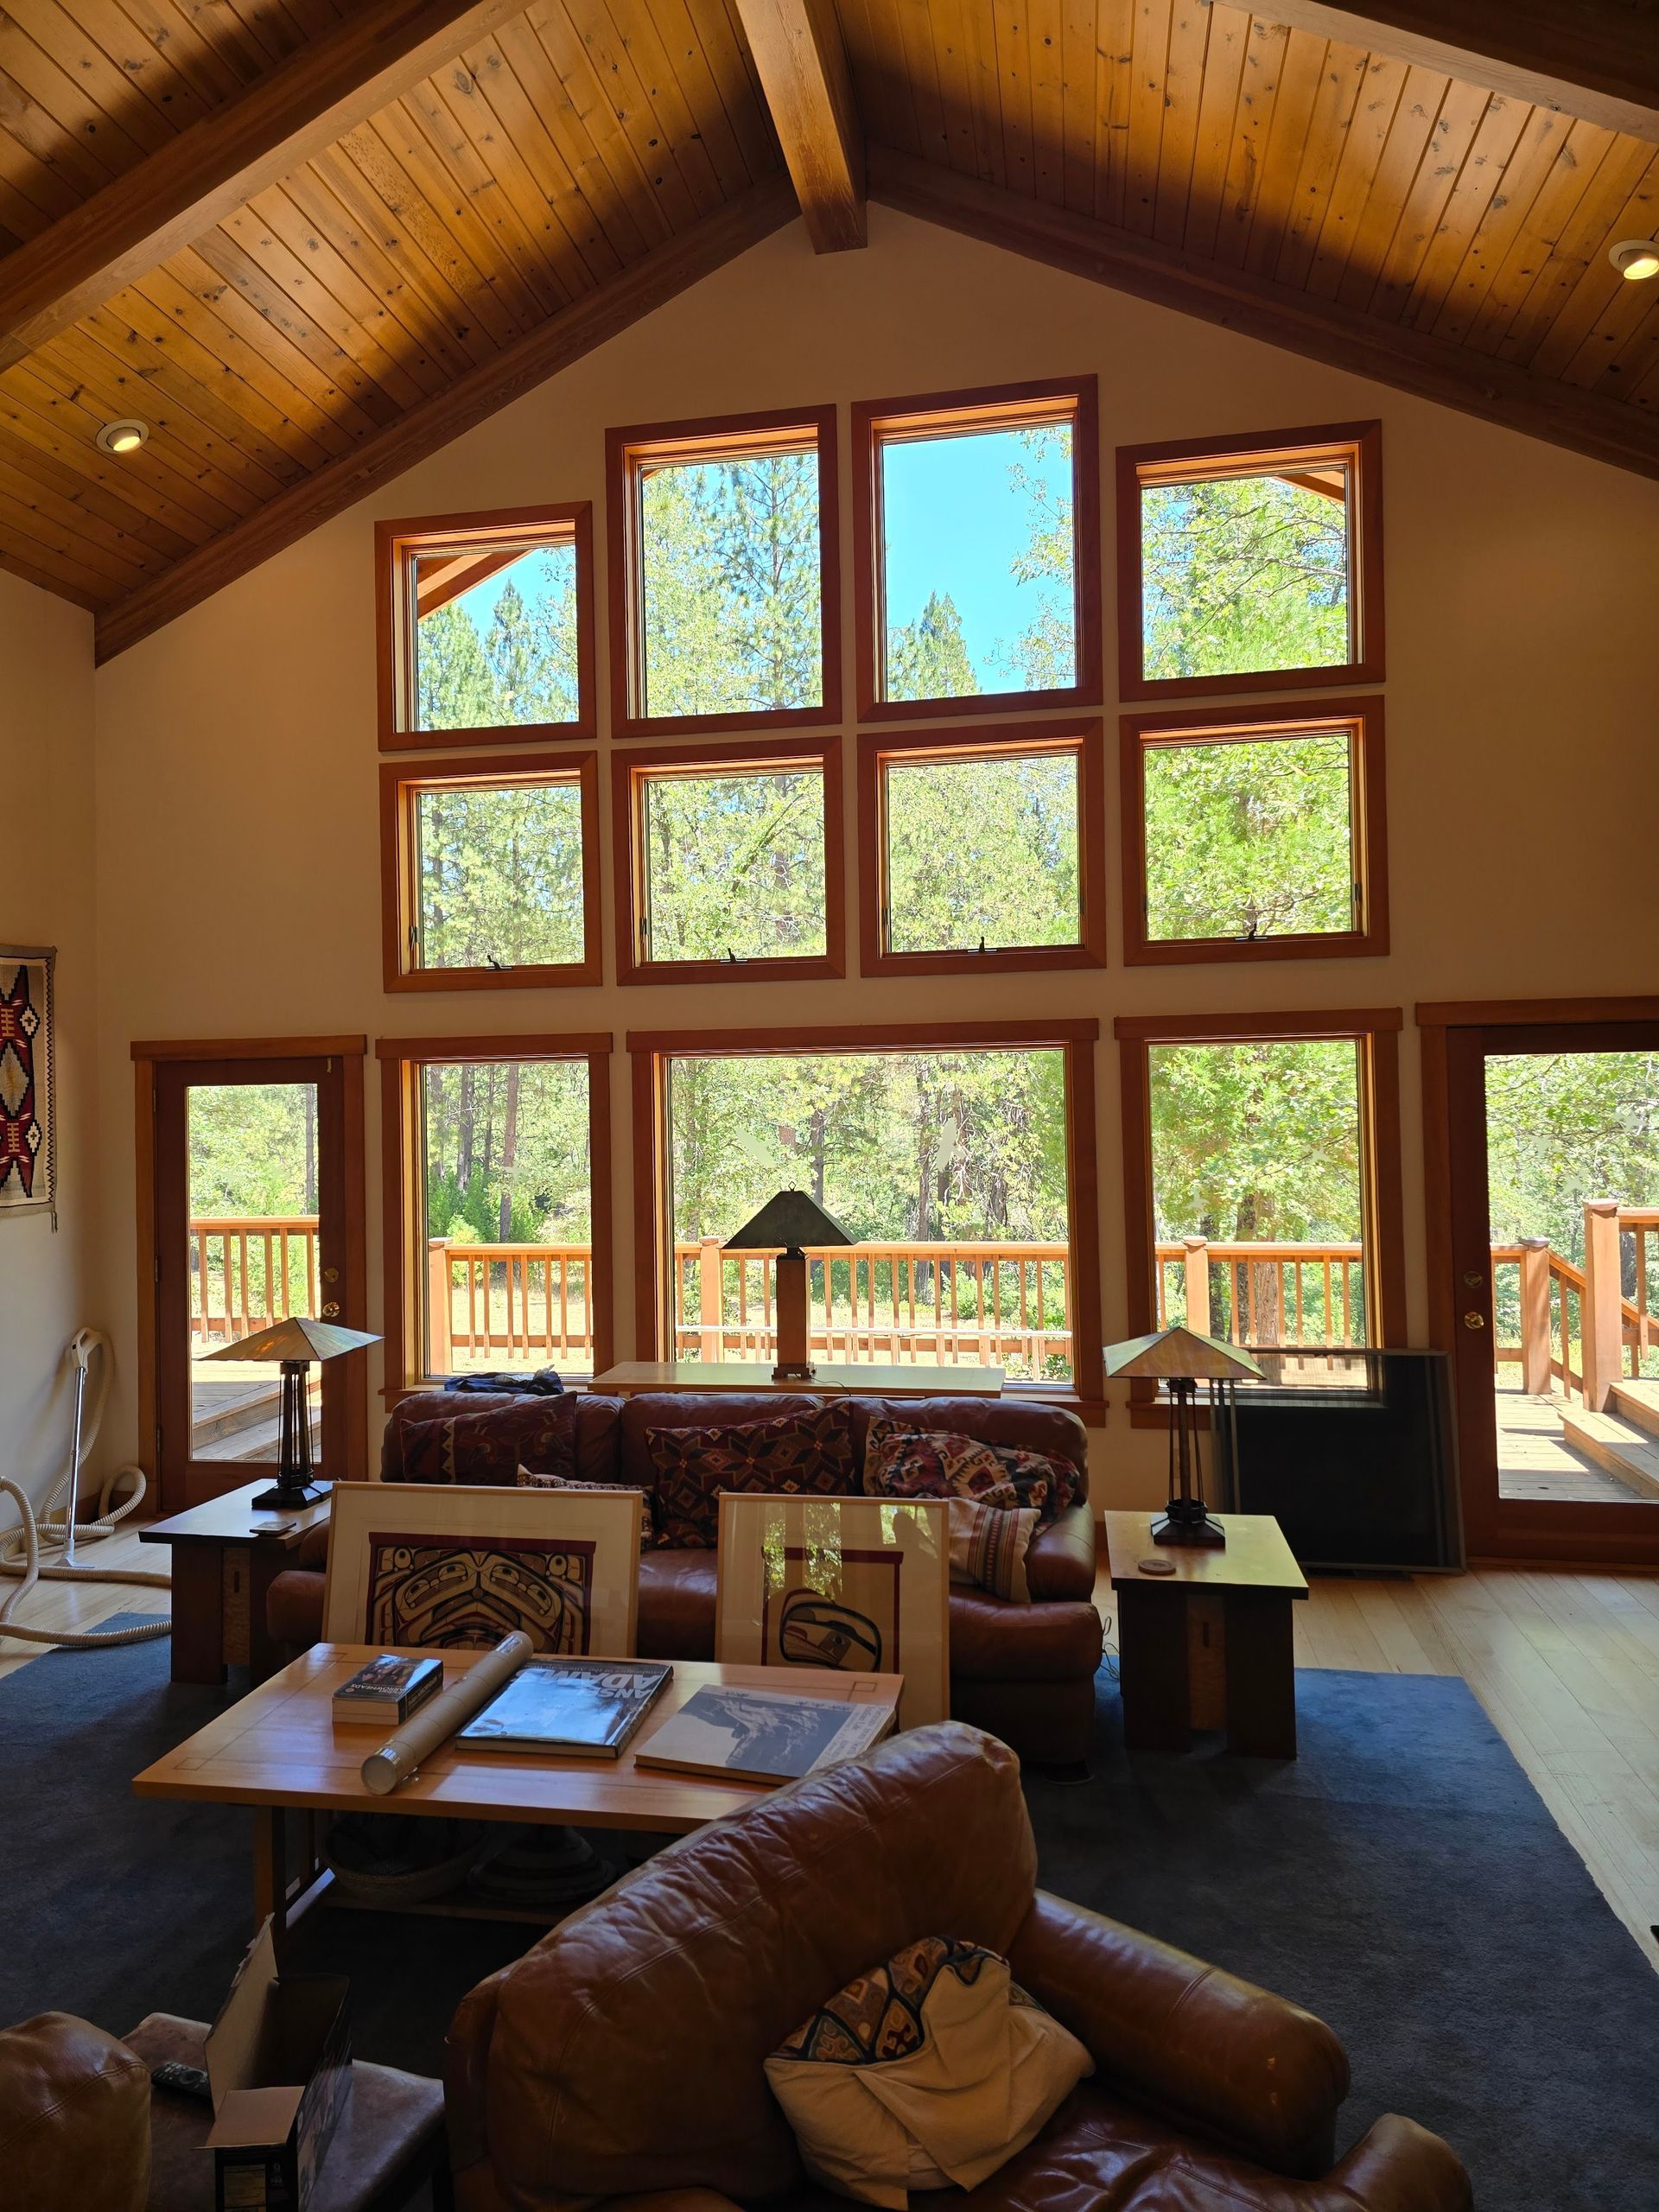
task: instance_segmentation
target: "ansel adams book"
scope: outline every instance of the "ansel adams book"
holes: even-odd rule
[[[891,1707],[731,1687],[709,1686],[698,1690],[652,1738],[649,1746],[636,1756],[637,1766],[766,1783],[791,1781],[861,1753],[889,1732],[894,1718]]]
[[[664,1662],[543,1656],[528,1661],[481,1711],[456,1733],[455,1743],[470,1750],[568,1754],[617,1758],[672,1675],[672,1665]]]

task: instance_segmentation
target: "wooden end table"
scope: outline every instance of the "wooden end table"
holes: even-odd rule
[[[218,1685],[225,1681],[227,1664],[247,1664],[257,1685],[280,1665],[282,1652],[270,1639],[265,1627],[265,1602],[270,1583],[287,1567],[306,1532],[330,1516],[330,1497],[291,1513],[253,1510],[252,1502],[274,1479],[268,1471],[264,1478],[143,1528],[139,1541],[172,1546],[172,1599],[171,1677],[175,1681]]]
[[[1110,1580],[1118,1608],[1124,1743],[1130,1751],[1185,1751],[1193,1730],[1224,1728],[1230,1751],[1248,1756],[1293,1759],[1297,1754],[1291,1605],[1308,1595],[1308,1584],[1272,1516],[1220,1515],[1228,1541],[1223,1549],[1154,1545],[1149,1531],[1154,1515],[1144,1511],[1103,1514]],[[1140,1562],[1150,1559],[1173,1562],[1173,1574],[1145,1574]]]

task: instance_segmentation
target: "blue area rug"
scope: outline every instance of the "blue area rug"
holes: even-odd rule
[[[1033,1782],[1028,1791],[1046,1885],[1290,1996],[1329,2020],[1350,2051],[1355,2083],[1338,2129],[1344,2148],[1382,2110],[1402,2110],[1447,2136],[1471,2166],[1482,2212],[1659,2212],[1659,1983],[1464,1684],[1452,1679],[1312,1672],[1297,1676],[1302,1758],[1285,1765],[1201,1752],[1184,1758],[1123,1755],[1115,1686],[1102,1675],[1095,1779],[1080,1788]],[[120,2032],[151,2009],[211,2017],[250,1932],[251,1821],[239,1811],[134,1800],[130,1777],[219,1711],[233,1693],[173,1688],[167,1642],[61,1655],[0,1682],[0,1852],[10,1909],[0,1956],[0,2024],[57,2006]],[[359,2055],[435,2075],[448,2020],[467,1988],[534,1940],[522,1925],[326,1912],[303,1924],[296,1961],[351,1974]]]

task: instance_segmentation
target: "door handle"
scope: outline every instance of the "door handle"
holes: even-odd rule
[[[1476,1310],[1469,1310],[1463,1314],[1463,1325],[1466,1329],[1474,1330],[1484,1329],[1485,1319],[1484,1313]],[[326,1316],[328,1309],[325,1307],[324,1312]]]
[[[320,1310],[320,1318],[330,1320],[337,1319],[340,1314],[340,1309],[339,1303],[332,1300],[322,1305]]]

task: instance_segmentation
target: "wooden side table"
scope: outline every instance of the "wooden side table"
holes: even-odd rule
[[[1224,1728],[1231,1751],[1249,1756],[1292,1759],[1297,1755],[1291,1604],[1308,1595],[1306,1581],[1274,1517],[1224,1514],[1225,1548],[1207,1549],[1155,1545],[1150,1535],[1151,1512],[1108,1511],[1103,1515],[1110,1580],[1117,1606],[1125,1745],[1132,1751],[1185,1751],[1195,1729]],[[1172,1574],[1146,1574],[1140,1563],[1152,1559],[1173,1562]]]
[[[283,1664],[283,1653],[269,1638],[265,1625],[265,1599],[270,1581],[288,1566],[304,1534],[330,1515],[329,1497],[291,1514],[252,1510],[252,1498],[270,1486],[266,1478],[141,1529],[140,1541],[172,1546],[172,1679],[176,1681],[221,1685],[228,1664],[247,1664],[257,1685]]]

